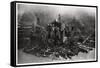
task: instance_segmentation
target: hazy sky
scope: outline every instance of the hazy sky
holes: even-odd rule
[[[96,8],[92,7],[83,7],[77,6],[79,7],[75,6],[66,6],[52,5],[48,5],[34,4],[30,4],[24,3],[26,4],[22,3],[18,3],[17,6],[18,12],[19,14],[23,14],[25,12],[45,12],[43,13],[47,12],[50,13],[54,16],[57,16],[58,14],[65,15],[63,14],[77,15],[80,13],[84,12],[89,14],[94,15],[96,11]]]
[[[83,18],[87,16],[91,16],[94,17],[96,13],[96,8],[94,7],[87,7],[73,6],[69,6],[55,5],[51,5],[37,4],[22,3],[17,3],[17,15],[20,15],[20,18],[22,14],[23,16],[23,12],[24,13],[28,14],[25,16],[27,17],[24,22],[26,24],[30,24],[31,26],[31,24],[36,22],[37,19],[36,18],[35,14],[38,14],[38,16],[40,19],[41,25],[44,25],[53,21],[57,18],[58,14],[60,14],[63,21],[67,22],[66,23],[70,21],[70,19],[74,17],[80,20],[82,19],[80,18]],[[26,20],[28,19],[31,20],[27,22]]]

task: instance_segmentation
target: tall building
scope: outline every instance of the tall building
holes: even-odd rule
[[[63,23],[62,22],[60,13],[57,18],[58,19],[56,19],[52,22],[49,24],[48,25],[48,30],[49,34],[48,32],[49,39],[50,39],[54,40],[54,44],[57,45],[61,45],[59,44],[63,43],[64,33],[65,26],[64,28],[65,24]]]

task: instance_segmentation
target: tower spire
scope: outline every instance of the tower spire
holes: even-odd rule
[[[57,22],[61,22],[61,16],[62,15],[58,14],[56,20]]]

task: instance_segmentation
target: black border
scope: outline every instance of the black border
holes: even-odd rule
[[[10,19],[11,17],[11,26],[10,31],[11,29],[10,36],[10,42],[11,46],[10,53],[10,61],[11,61],[10,65],[14,67],[28,66],[36,66],[45,65],[49,65],[62,64],[67,64],[76,63],[80,63],[93,62],[98,62],[98,6],[87,5],[83,5],[69,4],[65,4],[51,3],[46,3],[38,2],[34,2],[20,1],[12,1],[10,4],[10,8],[11,14],[10,12],[11,16]],[[66,6],[70,6],[83,7],[95,7],[96,9],[96,25],[95,23],[96,27],[95,26],[96,30],[96,38],[97,42],[96,45],[97,43],[96,47],[97,45],[96,52],[96,60],[94,61],[85,61],[71,62],[66,62],[58,63],[54,63],[40,64],[35,64],[23,65],[25,64],[21,65],[17,65],[16,62],[16,3],[25,3],[36,4],[40,4],[44,5],[42,4],[47,5],[55,5]]]
[[[16,3],[15,2],[11,2],[11,6],[10,4],[11,8],[10,7],[11,14],[10,12],[11,16],[10,19],[11,17],[11,25],[10,23],[11,26],[10,31],[11,29],[10,34],[11,32],[10,37],[11,37],[10,40],[11,47],[10,52],[11,53],[10,56],[11,54],[10,61],[11,61],[10,65],[12,66],[16,66]]]

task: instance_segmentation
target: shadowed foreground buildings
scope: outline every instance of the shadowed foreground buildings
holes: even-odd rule
[[[95,31],[93,30],[87,30],[92,32],[91,33],[90,35],[87,31],[86,33],[86,29],[85,25],[87,24],[84,24],[79,21],[75,18],[73,18],[70,22],[64,23],[63,20],[62,20],[60,15],[57,16],[59,17],[52,22],[47,25],[45,26],[47,27],[41,26],[38,24],[36,24],[40,22],[40,18],[39,17],[35,18],[35,24],[28,25],[20,24],[18,30],[18,47],[19,49],[23,49],[23,51],[29,54],[30,54],[40,57],[50,57],[52,55],[57,58],[62,57],[65,59],[71,59],[73,55],[74,56],[75,56],[79,54],[79,52],[86,53],[88,53],[91,49],[92,51],[94,47],[95,49]],[[93,27],[90,28],[94,29]]]

